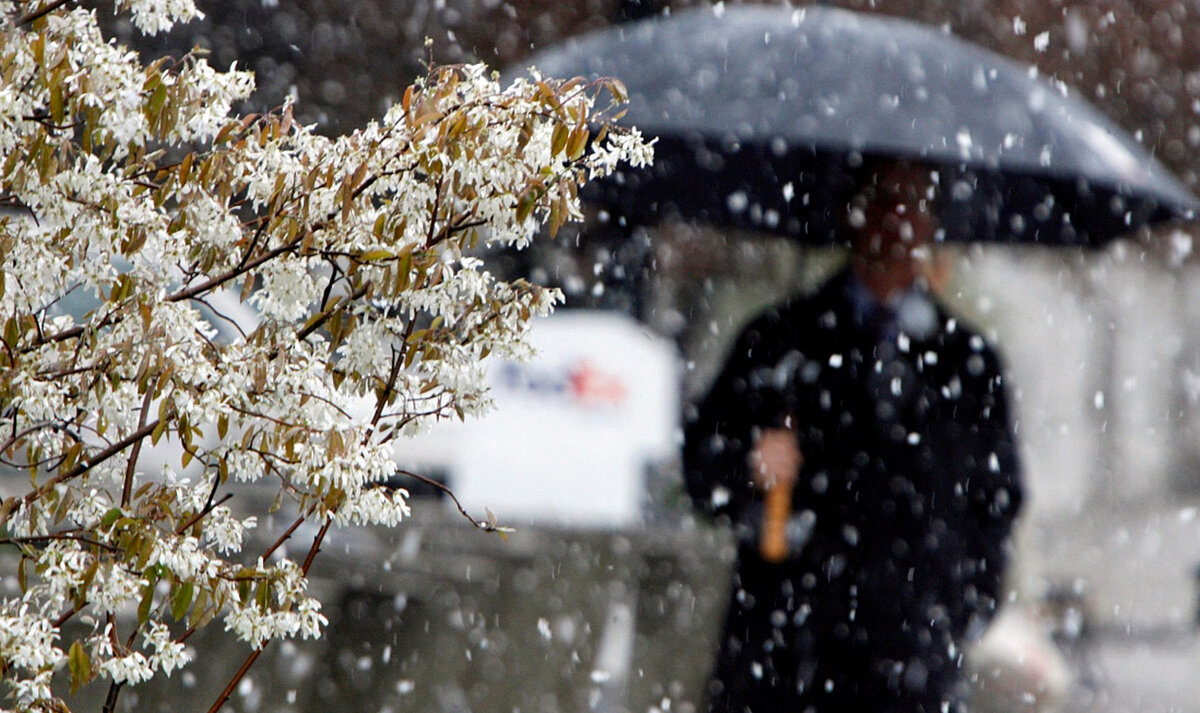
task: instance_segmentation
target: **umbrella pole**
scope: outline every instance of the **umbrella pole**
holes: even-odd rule
[[[792,488],[790,483],[777,483],[766,491],[762,535],[760,541],[760,554],[765,561],[772,563],[782,562],[788,556],[788,545],[786,535],[786,526],[792,510]]]
[[[792,494],[803,460],[793,429],[793,419],[790,415],[785,418],[783,427],[770,428],[760,433],[751,455],[751,464],[755,472],[756,483],[763,493],[764,509],[759,538],[759,554],[767,563],[780,563],[788,556],[787,525],[792,509]]]

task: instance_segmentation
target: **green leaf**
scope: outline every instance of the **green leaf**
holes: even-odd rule
[[[90,658],[80,641],[76,640],[69,648],[68,660],[71,682],[70,690],[73,696],[80,686],[88,682],[92,677],[92,672]]]
[[[562,152],[567,145],[570,131],[565,124],[558,123],[553,130],[551,144],[551,155],[556,156]]]
[[[577,160],[582,156],[587,144],[590,133],[586,126],[582,125],[571,132],[567,147],[568,157],[572,160]]]
[[[376,249],[366,251],[360,254],[359,259],[365,262],[383,260],[395,257],[394,253],[385,249]]]
[[[148,620],[154,597],[154,584],[150,583],[142,589],[142,597],[138,609],[138,618],[139,626],[145,624]]]
[[[17,318],[11,317],[5,323],[3,337],[5,343],[12,349],[16,349],[20,335],[20,330]]]
[[[60,81],[55,81],[50,88],[50,112],[51,120],[56,124],[63,125],[65,117],[65,99],[63,87]]]
[[[117,519],[121,517],[122,513],[121,509],[114,507],[107,511],[101,519],[100,525],[101,529],[110,527]]]
[[[80,598],[86,601],[86,594],[97,574],[100,561],[98,557],[93,557],[91,562],[82,580],[80,587]]]
[[[185,616],[192,602],[194,591],[194,584],[190,582],[184,582],[176,587],[172,593],[171,604],[171,614],[176,621],[180,620]]]
[[[151,436],[151,441],[152,445],[156,445],[167,429],[168,423],[165,418],[159,421],[159,422],[153,430]]]

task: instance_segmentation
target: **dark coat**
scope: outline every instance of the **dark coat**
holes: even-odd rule
[[[690,493],[700,508],[729,516],[743,538],[737,575],[717,670],[713,701],[715,710],[798,711],[815,702],[821,711],[864,706],[892,710],[923,710],[937,704],[957,682],[963,639],[990,619],[999,597],[1010,528],[1022,500],[1019,467],[997,355],[979,337],[936,306],[936,327],[922,337],[878,332],[857,315],[850,296],[851,274],[845,270],[812,297],[794,299],[757,317],[739,336],[727,363],[685,431],[685,472]],[[761,561],[756,545],[762,507],[748,472],[747,455],[755,428],[778,426],[791,413],[804,462],[793,496],[793,529],[801,533],[788,561],[777,565]],[[926,701],[904,709],[904,701]]]

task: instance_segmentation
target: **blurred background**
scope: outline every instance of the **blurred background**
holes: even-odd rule
[[[819,283],[840,261],[838,252],[678,223],[649,227],[622,225],[600,214],[521,255],[493,255],[497,271],[563,287],[567,308],[537,330],[543,361],[493,369],[500,417],[413,443],[406,459],[451,486],[467,508],[518,528],[506,541],[474,531],[443,498],[417,492],[413,520],[392,533],[340,531],[318,562],[316,581],[332,623],[322,641],[274,644],[228,705],[234,710],[491,711],[702,711],[703,687],[724,605],[732,546],[725,530],[692,516],[678,474],[679,425],[693,399],[702,394],[741,323],[763,305]],[[996,342],[1007,362],[1030,497],[1021,525],[1011,587],[1020,622],[980,653],[980,710],[1199,711],[1200,647],[1196,646],[1200,552],[1200,263],[1193,253],[1194,229],[1178,226],[1087,252],[994,246],[950,248],[955,269],[944,298]],[[584,31],[702,3],[649,0],[566,0],[556,3],[492,0],[226,0],[201,4],[207,16],[164,37],[142,38],[118,20],[113,35],[151,56],[204,47],[217,68],[235,62],[256,72],[259,88],[246,112],[271,108],[293,93],[301,120],[329,133],[345,133],[382,114],[427,63],[482,61],[497,69],[520,68],[524,57]],[[927,22],[1028,65],[1091,102],[1128,131],[1194,191],[1200,176],[1200,0],[845,0],[828,4]],[[125,692],[120,705],[132,711],[205,707],[244,656],[243,648],[211,633],[193,640],[201,663],[161,686]],[[518,433],[513,413],[543,420]]]

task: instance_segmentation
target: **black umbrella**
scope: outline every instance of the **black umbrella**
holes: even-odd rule
[[[944,32],[900,19],[824,7],[793,8],[740,6],[700,9],[607,28],[537,54],[525,61],[550,76],[615,76],[628,86],[631,101],[626,122],[659,139],[655,167],[625,172],[600,185],[592,197],[635,222],[648,223],[672,213],[721,225],[769,230],[815,243],[835,241],[855,168],[873,157],[919,159],[938,171],[948,199],[942,217],[946,239],[1097,245],[1138,227],[1169,219],[1191,217],[1199,202],[1128,135],[1063,86],[1038,77],[1036,72]]]

